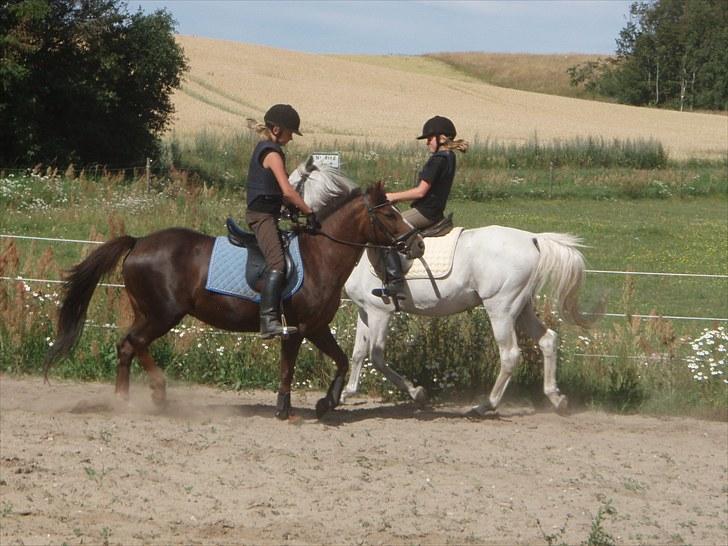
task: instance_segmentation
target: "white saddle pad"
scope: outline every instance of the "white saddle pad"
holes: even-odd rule
[[[411,267],[404,277],[408,280],[415,279],[436,279],[445,277],[451,272],[454,254],[457,242],[463,230],[463,227],[454,227],[447,235],[440,237],[430,237],[424,238],[425,248],[425,252],[422,258],[414,260]],[[379,276],[372,264],[372,258],[370,255],[370,270],[375,276]]]

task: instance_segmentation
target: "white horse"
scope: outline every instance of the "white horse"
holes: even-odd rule
[[[414,279],[406,281],[406,299],[400,303],[401,311],[430,316],[445,316],[468,310],[482,303],[488,313],[500,354],[501,370],[487,402],[473,407],[472,412],[479,415],[495,410],[501,400],[511,376],[520,359],[515,329],[516,323],[539,345],[544,357],[544,392],[559,413],[567,411],[567,398],[560,393],[556,382],[557,334],[538,319],[533,307],[533,296],[548,283],[562,316],[567,320],[580,325],[588,324],[579,309],[578,294],[584,275],[584,259],[578,247],[582,246],[579,238],[569,234],[549,233],[535,234],[507,227],[491,226],[462,232],[455,247],[452,266],[449,273],[441,278]],[[368,355],[376,369],[419,404],[426,399],[426,392],[389,368],[384,361],[385,339],[388,323],[395,309],[392,301],[371,295],[372,289],[381,287],[382,282],[372,271],[369,260],[375,256],[370,249],[362,258],[345,284],[346,293],[359,307],[356,336],[349,382],[342,394],[342,401],[357,392],[364,358]],[[339,170],[325,165],[318,165],[310,158],[291,173],[289,180],[315,212],[322,210],[325,204],[340,195],[343,199],[356,185]],[[425,245],[412,244],[403,270],[408,271],[412,259],[421,258]],[[313,175],[319,169],[323,176]],[[316,180],[306,183],[311,176]]]
[[[579,238],[569,234],[549,233],[536,234],[502,226],[491,226],[483,228],[464,230],[457,241],[451,269],[442,279],[424,278],[407,280],[401,310],[410,313],[429,316],[445,316],[461,312],[482,304],[488,313],[500,356],[500,371],[487,402],[472,407],[471,413],[482,416],[496,409],[521,356],[515,329],[516,324],[538,344],[544,356],[544,392],[559,414],[567,411],[567,398],[559,392],[556,380],[558,335],[543,324],[534,311],[533,296],[548,283],[563,319],[585,326],[587,322],[579,309],[578,295],[585,269],[584,259],[577,247],[582,246]],[[342,394],[342,401],[357,392],[364,358],[368,355],[375,368],[419,404],[426,399],[426,392],[389,368],[383,360],[388,322],[395,309],[391,300],[372,295],[371,290],[382,286],[382,281],[372,272],[370,264],[371,255],[365,254],[353,271],[345,285],[346,292],[359,308],[356,335],[349,382]]]

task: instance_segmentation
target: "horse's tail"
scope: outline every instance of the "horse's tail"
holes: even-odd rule
[[[541,233],[536,235],[535,240],[540,252],[540,257],[534,277],[534,285],[535,291],[540,291],[547,283],[551,288],[551,293],[558,304],[558,308],[561,316],[573,323],[586,327],[594,321],[587,319],[580,309],[579,302],[579,291],[583,281],[585,269],[585,259],[577,247],[583,247],[582,240],[578,237],[570,234],[554,233]]]
[[[93,293],[100,279],[114,268],[121,257],[133,248],[137,239],[133,237],[126,235],[114,239],[103,244],[95,250],[84,260],[72,268],[69,272],[64,285],[64,297],[59,314],[56,339],[47,354],[44,363],[44,377],[47,382],[48,372],[51,365],[71,351],[83,330],[87,309]]]

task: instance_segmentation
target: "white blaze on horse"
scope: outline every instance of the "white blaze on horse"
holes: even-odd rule
[[[482,305],[488,313],[500,356],[500,370],[487,402],[474,406],[470,413],[483,416],[497,408],[521,356],[516,333],[516,324],[538,344],[544,359],[544,393],[559,413],[567,410],[567,399],[558,389],[556,378],[558,340],[556,332],[546,327],[534,311],[534,297],[544,286],[550,286],[552,295],[563,318],[580,326],[589,324],[579,309],[578,294],[584,277],[585,263],[580,250],[580,239],[572,235],[556,233],[532,233],[502,226],[490,226],[481,228],[464,230],[458,238],[453,237],[455,244],[450,271],[439,279],[432,275],[406,280],[404,298],[399,304],[403,312],[426,316],[444,316],[458,313]],[[363,361],[368,355],[375,368],[416,402],[424,402],[427,393],[388,367],[384,360],[387,327],[395,307],[389,299],[372,295],[372,289],[382,287],[382,280],[373,272],[371,263],[378,260],[371,252],[362,257],[345,284],[346,292],[359,308],[356,336],[348,384],[342,394],[342,400],[357,392]],[[434,239],[425,238],[426,247]],[[410,264],[404,262],[405,272]]]

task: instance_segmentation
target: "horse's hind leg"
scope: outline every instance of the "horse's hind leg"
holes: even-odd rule
[[[557,385],[556,379],[558,336],[554,331],[546,327],[536,314],[530,302],[525,307],[518,318],[518,324],[524,332],[537,342],[542,352],[544,360],[544,392],[559,414],[565,414],[568,407],[567,397],[561,394]]]
[[[152,399],[156,405],[161,406],[166,403],[166,381],[164,373],[158,366],[146,348],[141,349],[137,349],[137,356],[140,362],[149,375],[150,381],[150,387],[152,391]]]
[[[499,350],[500,360],[500,372],[491,390],[488,401],[472,408],[471,413],[484,416],[488,411],[494,411],[501,401],[507,386],[517,365],[520,361],[521,352],[518,346],[516,333],[512,317],[506,313],[497,313],[491,312],[489,314],[494,336]]]
[[[164,404],[166,400],[166,382],[164,374],[148,352],[148,347],[153,341],[166,333],[174,324],[162,326],[153,323],[146,317],[137,312],[134,323],[126,335],[117,345],[117,351],[118,359],[116,385],[116,395],[127,400],[129,396],[129,385],[130,367],[133,357],[137,356],[140,362],[149,375],[153,401],[158,405]]]
[[[116,396],[124,400],[129,400],[129,395],[130,368],[132,360],[135,354],[134,348],[128,340],[126,336],[117,343],[117,359],[118,357],[115,391]]]

